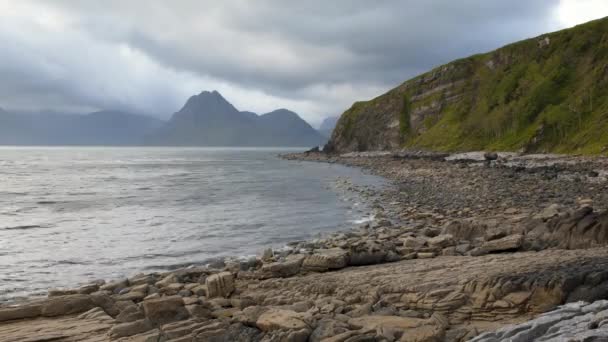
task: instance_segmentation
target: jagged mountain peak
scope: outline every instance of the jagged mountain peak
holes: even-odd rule
[[[200,115],[236,115],[240,112],[218,92],[214,90],[212,91],[202,91],[200,94],[191,96],[186,103],[178,113],[186,113]]]
[[[204,91],[199,94],[191,97],[180,111],[176,113],[168,123],[149,143],[157,145],[216,146],[314,146],[322,143],[326,140],[295,112],[282,108],[259,116],[252,112],[238,110],[216,91]]]

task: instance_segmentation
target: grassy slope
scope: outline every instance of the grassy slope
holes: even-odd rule
[[[349,130],[356,129],[356,122],[389,97],[401,96],[403,104],[400,111],[389,114],[399,118],[400,144],[405,146],[447,151],[485,149],[490,150],[520,150],[568,153],[597,154],[606,152],[608,148],[608,19],[603,19],[569,29],[512,44],[490,53],[477,55],[455,61],[409,81],[386,94],[367,102],[358,102],[342,116],[340,126],[342,140],[357,134]],[[441,103],[438,114],[425,118],[422,127],[412,127],[409,121],[413,109],[433,103]],[[423,80],[431,78],[441,69],[440,82],[455,82],[448,89],[421,96],[429,87]],[[539,47],[539,40],[549,37],[550,42],[547,46]],[[451,94],[458,94],[457,100],[445,101]]]

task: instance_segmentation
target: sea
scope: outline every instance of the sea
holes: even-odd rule
[[[368,202],[349,185],[360,187],[383,187],[383,179],[354,168],[333,164],[283,160],[277,156],[282,153],[296,152],[303,149],[255,148],[83,147],[0,147],[0,302],[45,294],[48,289],[73,287],[99,279],[111,280],[141,273],[158,272],[185,267],[204,265],[226,257],[248,257],[259,254],[268,246],[279,250],[289,242],[317,238],[331,232],[348,229],[370,218],[371,211]]]

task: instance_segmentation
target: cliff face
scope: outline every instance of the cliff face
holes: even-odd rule
[[[512,44],[489,53],[476,55],[449,63],[405,82],[387,93],[369,101],[356,103],[342,115],[327,147],[338,152],[393,149],[403,147],[419,148],[448,151],[486,149],[491,150],[516,150],[548,152],[603,153],[608,150],[608,94],[605,90],[608,85],[608,19],[603,19],[568,29]]]

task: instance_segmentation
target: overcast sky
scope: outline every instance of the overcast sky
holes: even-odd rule
[[[74,111],[84,112],[102,109],[116,109],[149,114],[166,118],[181,107],[188,97],[203,90],[218,90],[239,109],[261,113],[284,107],[295,111],[316,126],[325,116],[338,115],[354,101],[371,98],[428,69],[456,58],[494,49],[508,43],[608,15],[608,0],[394,0],[319,0],[297,1],[273,0],[227,0],[217,1],[195,0],[97,0],[0,0],[0,107],[7,109]]]

